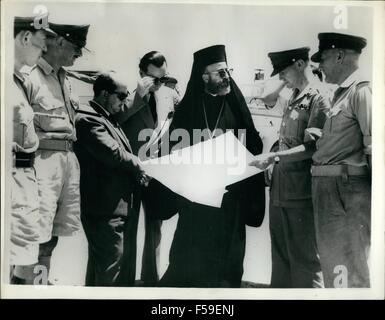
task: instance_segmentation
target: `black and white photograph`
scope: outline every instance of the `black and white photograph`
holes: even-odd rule
[[[1,298],[91,299],[384,299],[384,6],[382,1],[246,1],[242,2],[218,1],[17,1],[4,0],[1,4]],[[221,311],[231,313],[231,306],[223,305]]]

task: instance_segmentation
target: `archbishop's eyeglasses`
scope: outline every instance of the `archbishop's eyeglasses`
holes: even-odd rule
[[[204,73],[206,74],[216,74],[220,76],[221,78],[230,77],[233,71],[233,69],[231,68],[222,68],[224,69],[220,69],[215,71],[210,71],[212,72],[208,71]]]

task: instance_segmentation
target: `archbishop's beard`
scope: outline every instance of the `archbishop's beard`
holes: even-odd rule
[[[212,94],[215,95],[225,95],[229,93],[230,91],[230,81],[228,78],[224,78],[219,82],[215,82],[210,79],[208,82],[206,86],[207,91]]]

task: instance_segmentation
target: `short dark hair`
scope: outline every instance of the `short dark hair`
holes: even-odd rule
[[[102,91],[104,90],[110,93],[113,93],[117,88],[116,82],[115,81],[110,74],[106,73],[103,73],[98,76],[93,85],[93,89],[94,93],[95,96],[99,96]]]
[[[29,31],[34,34],[34,33],[38,31],[38,30],[33,27],[34,26],[28,27],[26,27],[14,26],[14,38],[16,38],[16,37],[20,32],[25,31]]]
[[[165,58],[160,52],[156,51],[152,51],[147,53],[141,58],[139,65],[139,69],[143,72],[147,72],[148,66],[151,64],[155,65],[154,66],[159,68],[160,67],[166,62],[167,63]]]

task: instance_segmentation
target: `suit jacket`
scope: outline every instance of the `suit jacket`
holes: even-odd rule
[[[131,95],[128,99],[123,111],[115,116],[131,143],[133,153],[143,159],[143,156],[139,155],[139,149],[144,148],[149,151],[145,156],[150,157],[154,155],[153,150],[159,150],[164,144],[169,143],[167,132],[173,116],[174,106],[178,101],[179,97],[176,91],[165,86],[161,86],[155,93],[158,122],[154,123],[150,107],[146,98],[142,98],[136,93]],[[157,219],[167,219],[177,212],[176,202],[179,197],[170,190],[162,185],[154,179],[150,181],[149,186],[142,189],[141,198],[145,204],[144,208],[147,216]],[[146,140],[140,140],[139,135],[142,129],[146,129],[150,138]],[[162,203],[163,208],[159,208],[158,203]]]
[[[132,206],[132,196],[137,185],[135,177],[139,172],[136,162],[132,154],[132,150],[129,141],[115,120],[99,105],[93,101],[89,101],[90,106],[81,106],[77,112],[75,123],[78,141],[75,144],[75,151],[80,163],[80,179],[81,211],[82,215],[104,216],[119,215],[123,216],[127,215]]]
[[[143,147],[152,151],[156,151],[162,142],[161,138],[168,129],[176,100],[178,99],[176,91],[165,86],[161,86],[155,93],[157,115],[158,121],[155,123],[146,97],[142,98],[136,93],[128,97],[126,104],[123,109],[123,111],[115,116],[129,140],[130,140],[133,152],[135,155],[139,155],[139,150]],[[146,139],[140,139],[139,134],[144,128],[146,131]],[[147,157],[153,156],[154,152],[148,152]],[[139,157],[143,159],[142,155]]]

